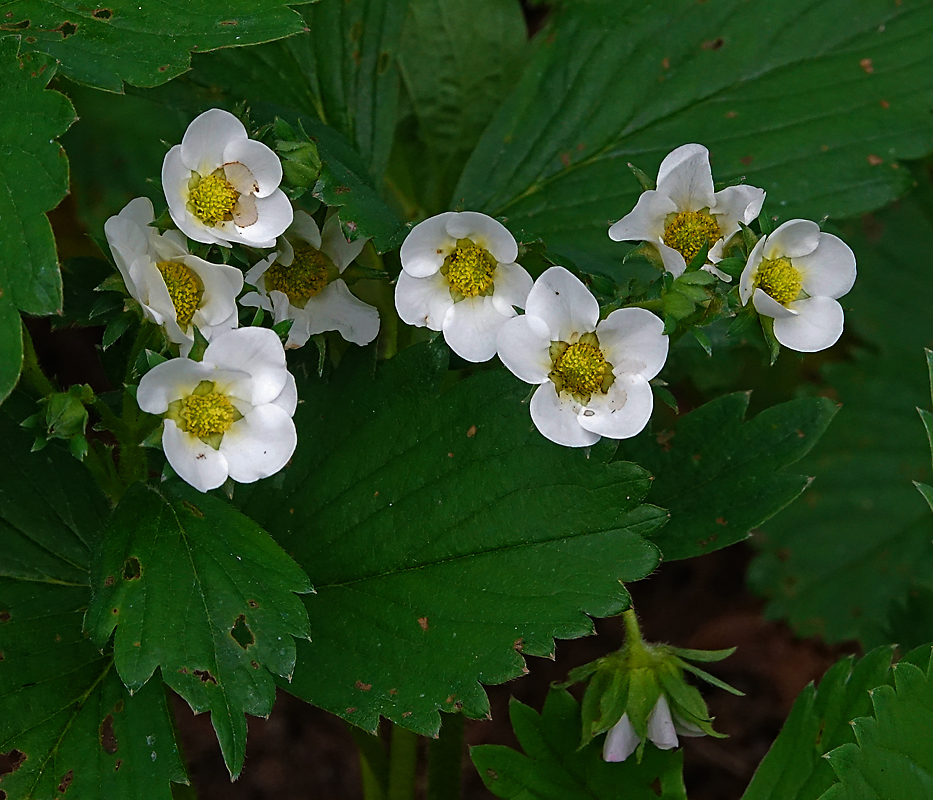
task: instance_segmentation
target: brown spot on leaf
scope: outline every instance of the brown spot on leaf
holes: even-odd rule
[[[515,651],[520,653],[523,652],[524,645],[524,641],[522,637],[519,637],[513,644],[513,648]]]
[[[656,435],[656,440],[662,451],[669,452],[672,448],[671,440],[675,437],[675,431],[671,430],[666,430]]]
[[[707,547],[718,539],[718,537],[716,534],[712,534],[712,535],[705,539],[698,541],[699,546],[705,549]]]
[[[113,575],[112,575],[105,577],[104,585],[105,587],[109,587],[114,585],[115,580]]]
[[[115,764],[114,769],[115,772],[119,770],[122,765],[122,759],[118,759]]]
[[[405,711],[407,712],[403,712],[402,717],[405,718],[406,718],[412,715],[412,712],[410,711]]]
[[[202,670],[194,669],[193,674],[200,679],[202,683],[207,683],[209,682],[215,685],[219,684],[217,680],[208,670]]]
[[[670,69],[670,62],[669,58],[665,57],[661,60],[661,65],[664,70],[666,70]]]
[[[58,791],[63,794],[67,791],[73,780],[74,774],[74,770],[69,770],[63,777],[58,786]]]
[[[884,160],[880,157],[874,154],[868,154],[867,159],[868,163],[872,166],[877,166],[883,164]]]
[[[158,71],[160,72],[164,72],[168,69],[168,65],[163,65],[158,67]],[[199,454],[198,457],[200,458],[204,458],[203,454]]]
[[[184,500],[183,499],[182,503],[193,515],[199,518],[204,518],[204,513],[196,506],[188,501]]]
[[[112,714],[108,714],[101,723],[99,731],[99,740],[102,748],[109,754],[115,754],[118,749],[118,745],[114,729],[114,720]]]
[[[467,430],[466,435],[468,438],[472,438],[476,435],[477,431],[477,425],[473,425]]]
[[[872,59],[868,58],[864,58],[859,61],[860,67],[868,74],[873,74],[874,70]]]
[[[0,623],[4,623],[10,621],[11,617],[10,613],[6,610],[0,610]]]
[[[61,642],[62,640],[62,638],[60,634],[56,634],[55,637],[55,641],[57,642]]]
[[[741,158],[740,157],[740,161],[742,164],[747,166],[751,164],[754,158],[750,155],[748,155]]]
[[[722,37],[718,37],[718,38],[711,40],[704,41],[702,44],[702,48],[708,50],[717,50],[723,47],[724,43],[724,39]]]
[[[251,665],[254,669],[258,669],[260,665],[255,661],[250,661]]]
[[[351,714],[357,711],[357,707],[349,707],[345,710],[347,714]]]
[[[728,525],[728,522],[724,517],[720,516],[715,520],[716,524],[720,525],[724,527]]]
[[[726,112],[725,117],[731,119],[735,118],[738,116],[738,112],[737,112],[733,110],[731,111]]]
[[[428,617],[422,617],[418,619],[418,622],[423,631],[427,631],[429,627],[428,622]]]
[[[346,186],[339,186],[334,189],[334,194],[341,194],[350,193],[351,189]]]
[[[363,681],[358,680],[355,685],[357,689],[366,692],[370,691],[372,688],[372,684],[368,684],[361,682]]]
[[[398,694],[398,690],[394,688],[391,688],[388,693],[393,696]]]
[[[452,452],[448,452],[447,456],[449,457],[447,458],[452,458],[454,457],[454,453]]]
[[[247,601],[250,608],[257,609],[259,606],[258,602],[253,599],[250,599]]]
[[[227,20],[225,21],[221,21],[219,24],[223,26],[235,26],[239,25],[238,20]]]
[[[564,167],[570,167],[570,154],[566,152],[561,152],[559,158]]]
[[[486,775],[492,780],[498,780],[498,775],[496,771],[490,768],[486,769]]]
[[[880,99],[880,104],[883,109],[887,109],[890,108],[890,102],[885,99]]]

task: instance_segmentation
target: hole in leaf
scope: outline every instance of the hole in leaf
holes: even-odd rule
[[[259,607],[259,606],[258,602],[253,599],[250,599],[247,601],[250,608],[254,609]]]
[[[17,771],[20,767],[27,757],[23,752],[16,749],[14,749],[6,753],[0,753],[0,776]]]
[[[63,777],[58,787],[58,791],[63,794],[67,791],[73,780],[74,774],[74,770],[69,770]]]
[[[0,610],[0,623],[4,623],[10,621],[11,617],[10,613],[6,610]]]
[[[241,614],[236,620],[231,630],[231,635],[236,642],[245,650],[255,642],[255,638],[245,619],[245,615]]]
[[[93,16],[98,19],[109,20],[112,16],[112,11],[107,8],[101,8],[93,11]]]
[[[122,759],[118,759],[115,764],[114,769],[115,772],[119,770],[122,765]]]
[[[238,20],[227,20],[225,21],[221,21],[219,24],[223,26],[237,26],[238,24]]]
[[[193,674],[199,678],[204,684],[209,682],[217,685],[218,681],[208,670],[193,670]]]
[[[141,574],[141,565],[139,561],[136,557],[130,557],[125,563],[123,571],[123,577],[127,580],[134,580],[140,578]]]
[[[61,32],[63,39],[65,39],[72,35],[76,33],[77,28],[77,24],[67,21],[58,26],[60,27],[55,30],[59,30]]]
[[[19,30],[29,28],[31,23],[29,19],[26,19],[19,22],[11,23],[7,23],[1,26],[0,27],[4,30]],[[12,16],[12,12],[11,12],[6,16]]]
[[[99,738],[101,746],[108,754],[115,754],[118,749],[118,743],[115,735],[113,714],[108,714],[101,723],[99,733]]]

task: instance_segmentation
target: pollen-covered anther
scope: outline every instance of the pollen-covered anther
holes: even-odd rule
[[[200,306],[203,297],[204,287],[197,274],[183,263],[176,261],[166,261],[156,264],[162,276],[176,312],[177,323],[184,329],[190,324],[194,314]]]
[[[291,264],[286,266],[278,263],[274,264],[263,274],[267,291],[279,291],[285,294],[293,306],[303,308],[311,297],[318,295],[332,280],[338,276],[339,272],[329,257],[322,252],[310,246],[296,248]]]
[[[557,391],[567,393],[585,404],[593,393],[608,391],[614,379],[612,367],[600,349],[598,340],[594,333],[584,334],[576,343],[554,342],[551,346],[552,369],[549,376]]]
[[[718,223],[714,218],[704,211],[687,211],[678,213],[669,219],[665,227],[663,239],[664,244],[680,252],[688,266],[693,259],[705,246],[713,244],[722,237],[722,232]]]
[[[231,183],[224,176],[220,169],[204,177],[194,177],[192,181],[193,186],[189,185],[189,196],[188,207],[192,214],[205,224],[213,226],[219,222],[233,219],[233,212],[239,198],[239,194]]]
[[[493,291],[493,280],[497,262],[487,251],[470,240],[458,240],[456,249],[446,258],[439,272],[447,278],[453,299],[491,295]]]
[[[802,290],[802,276],[787,257],[770,260],[763,260],[758,267],[755,276],[755,287],[759,288],[781,305],[785,305],[798,299]]]
[[[211,381],[201,381],[190,395],[171,404],[168,416],[176,421],[182,429],[204,440],[224,435],[233,423],[242,417],[227,396],[215,390],[215,384]]]

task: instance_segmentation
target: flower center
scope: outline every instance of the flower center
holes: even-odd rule
[[[171,402],[166,416],[174,421],[179,428],[199,438],[217,449],[224,434],[234,422],[243,417],[226,395],[216,391],[214,382],[205,380],[200,382],[190,395],[182,399]]]
[[[340,274],[330,258],[322,252],[308,245],[295,250],[293,260],[288,266],[276,263],[265,272],[263,276],[267,293],[276,290],[284,293],[293,306],[303,308],[309,299],[318,294]]]
[[[679,212],[666,224],[663,240],[664,244],[680,252],[688,265],[704,246],[711,245],[722,237],[722,232],[717,222],[706,211]]]
[[[470,297],[491,295],[493,291],[493,276],[498,263],[486,250],[468,239],[458,240],[455,251],[447,256],[440,270],[441,274],[445,276],[450,286],[451,295],[455,301]]]
[[[195,272],[181,262],[173,261],[165,261],[157,264],[175,309],[177,321],[182,328],[186,328],[190,325],[195,311],[199,308],[203,294],[203,285]]]
[[[213,226],[222,221],[233,219],[233,210],[237,202],[239,194],[223,175],[222,170],[217,170],[213,173],[205,177],[193,176],[194,186],[189,185],[189,209],[193,215],[206,225]]]
[[[586,333],[578,341],[572,344],[560,341],[552,343],[549,351],[552,361],[552,371],[548,374],[558,393],[566,392],[585,405],[595,392],[607,392],[614,380],[612,366],[606,359],[599,347],[598,339],[594,333]]]
[[[756,271],[754,287],[761,289],[781,305],[785,305],[797,299],[802,289],[802,277],[800,273],[786,257],[772,260],[763,260]]]

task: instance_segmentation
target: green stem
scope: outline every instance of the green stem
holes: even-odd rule
[[[429,767],[428,800],[456,800],[461,795],[461,775],[463,759],[463,746],[464,718],[461,713],[443,715],[443,724],[438,738],[429,743]]]
[[[353,725],[349,725],[350,732],[357,746],[359,751],[364,800],[385,800],[388,783],[389,769],[389,762],[385,747],[379,735],[373,735]]]
[[[23,349],[23,364],[21,374],[22,383],[29,387],[36,394],[42,397],[52,394],[57,390],[41,369],[31,337],[24,321],[22,327]]]
[[[643,639],[636,613],[633,607],[630,606],[622,615],[626,634],[626,647],[634,649],[642,649],[644,645]]]
[[[418,741],[418,734],[394,724],[392,731],[392,737],[390,751],[388,792],[386,800],[414,800]]]

